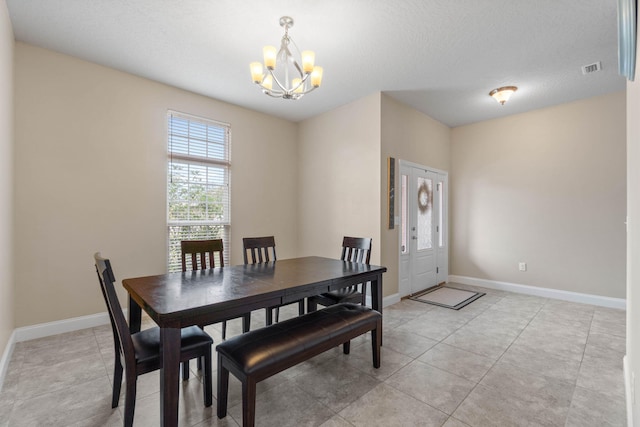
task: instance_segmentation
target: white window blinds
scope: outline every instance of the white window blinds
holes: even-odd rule
[[[210,120],[170,111],[168,115],[167,219],[168,227],[168,271],[181,271],[180,240],[223,239],[225,264],[229,264],[230,201],[230,126]]]

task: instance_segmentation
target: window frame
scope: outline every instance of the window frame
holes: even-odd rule
[[[172,110],[167,110],[166,123],[167,159],[166,180],[166,266],[168,272],[181,271],[180,255],[175,253],[177,247],[179,252],[179,241],[187,238],[196,239],[207,239],[222,238],[224,243],[224,251],[223,256],[224,262],[228,265],[230,261],[231,217],[231,124]],[[173,168],[177,164],[188,165],[185,174],[187,188],[193,183],[191,179],[197,172],[192,173],[190,167],[205,168],[205,181],[201,184],[206,190],[216,185],[209,182],[209,174],[211,170],[215,174],[215,169],[221,169],[222,186],[227,188],[223,190],[222,205],[222,219],[171,219],[172,202],[180,201],[171,199],[171,186],[174,175]],[[206,127],[208,133],[209,127],[218,128],[223,131],[223,158],[209,156],[207,152],[210,141],[207,136],[204,140],[190,135],[192,123]],[[182,136],[183,152],[176,152],[174,140],[178,132],[173,129],[174,119],[187,120],[187,137]],[[198,148],[198,144],[191,145],[191,141],[199,140],[205,148],[205,155],[184,153],[184,146],[189,153],[191,147]],[[201,229],[191,232],[187,228],[197,226],[219,228],[211,232],[218,235],[203,233]],[[204,203],[209,216],[209,200]],[[190,216],[190,207],[187,207],[187,217]],[[180,235],[179,239],[171,236],[176,234]],[[180,230],[181,226],[187,229]],[[188,234],[181,235],[183,231]]]

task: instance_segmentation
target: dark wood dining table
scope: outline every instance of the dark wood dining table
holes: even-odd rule
[[[382,274],[386,271],[386,267],[356,263],[334,259],[312,256],[251,265],[240,265],[189,272],[171,273],[160,275],[125,279],[121,282],[129,293],[129,319],[131,332],[140,331],[142,309],[159,325],[162,345],[162,366],[160,376],[161,426],[178,426],[180,329],[192,325],[205,325],[235,318],[250,311],[297,301],[303,298],[361,283],[371,283],[372,308],[382,313]]]

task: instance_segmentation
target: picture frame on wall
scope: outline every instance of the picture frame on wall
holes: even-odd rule
[[[388,229],[395,229],[395,222],[394,218],[395,212],[395,160],[393,157],[389,157],[388,160],[387,174],[388,202]]]

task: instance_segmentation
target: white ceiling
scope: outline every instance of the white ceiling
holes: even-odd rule
[[[617,72],[616,0],[208,0],[7,0],[16,39],[265,113],[295,121],[306,119],[373,93],[381,91],[453,127],[617,91],[625,88],[625,81]],[[301,50],[315,50],[317,64],[325,68],[322,87],[297,101],[268,98],[251,82],[248,63],[262,60],[262,45],[278,45],[283,32],[278,19],[285,14],[293,17],[296,23],[289,33]],[[491,89],[506,85],[518,85],[519,90],[503,107],[487,95]],[[583,76],[581,66],[601,61],[603,71]]]

